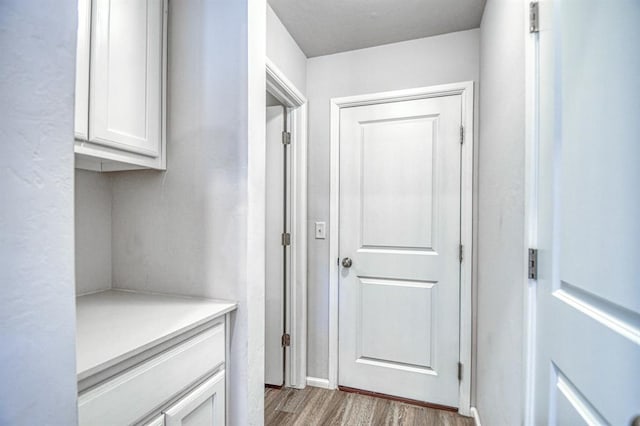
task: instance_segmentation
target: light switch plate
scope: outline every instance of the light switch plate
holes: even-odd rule
[[[318,239],[326,239],[326,223],[324,222],[315,222],[315,238]]]

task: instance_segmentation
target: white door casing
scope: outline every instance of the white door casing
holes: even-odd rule
[[[640,50],[627,45],[633,40],[640,40],[640,6],[637,2],[571,1],[547,0],[540,3],[540,18],[537,107],[539,114],[537,156],[537,174],[534,180],[538,206],[537,215],[538,275],[535,312],[537,335],[535,350],[535,394],[531,424],[568,425],[629,425],[640,412],[640,262],[640,194],[638,190],[640,147],[636,138],[640,131]]]
[[[460,350],[460,288],[461,134],[462,104],[460,95],[445,96],[343,108],[340,113],[340,258],[351,258],[352,267],[340,267],[339,301],[339,385],[455,407],[459,404],[458,366]]]
[[[286,199],[284,183],[285,177],[285,163],[283,155],[285,148],[282,143],[282,133],[285,127],[285,108],[281,106],[266,107],[266,237],[265,332],[265,383],[281,387],[284,383],[284,349],[281,344],[281,338],[285,330],[285,280],[287,276],[284,269],[289,267],[285,259],[287,250],[282,244],[281,235],[290,227],[282,221],[288,220],[285,205]]]
[[[460,273],[460,296],[459,359],[461,363],[458,405],[460,414],[471,415],[472,313],[473,225],[474,169],[474,118],[474,82],[469,81],[440,85],[336,98],[331,99],[330,178],[330,223],[335,225],[329,227],[329,254],[331,259],[339,260],[339,236],[340,176],[339,170],[340,158],[340,115],[343,108],[446,96],[461,95],[461,115],[463,143],[461,149],[461,181],[460,188],[461,200],[460,233],[462,259]],[[338,360],[339,356],[338,331],[338,318],[340,266],[337,261],[332,261],[330,265],[329,286],[329,375],[326,387],[333,388],[338,387]]]

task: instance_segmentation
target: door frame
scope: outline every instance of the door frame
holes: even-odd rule
[[[524,247],[522,247],[523,265],[529,265],[529,248],[538,248],[538,231],[537,227],[538,217],[538,184],[539,108],[539,69],[538,65],[539,55],[539,33],[530,31],[530,0],[521,0],[523,4],[522,29],[524,36],[525,119],[524,194]],[[524,368],[523,417],[523,425],[528,426],[533,426],[534,414],[536,347],[537,299],[537,284],[535,279],[530,279],[526,273],[522,275],[525,292],[523,300],[523,364]]]
[[[304,388],[306,384],[307,334],[307,187],[307,99],[270,59],[265,58],[266,72],[266,90],[282,103],[286,108],[288,130],[291,134],[290,155],[291,162],[290,189],[291,198],[290,211],[291,233],[290,272],[286,287],[287,299],[284,307],[286,315],[285,330],[291,337],[291,346],[285,348],[284,387]]]
[[[329,254],[330,264],[329,287],[329,368],[328,387],[332,389],[338,388],[338,349],[339,257],[339,152],[340,110],[344,108],[455,95],[461,95],[462,111],[462,121],[464,128],[464,142],[461,148],[461,240],[463,247],[463,261],[461,265],[460,310],[460,348],[459,359],[463,365],[459,391],[459,414],[470,415],[472,364],[472,311],[473,215],[474,196],[473,192],[474,138],[473,118],[474,114],[474,81],[467,81],[457,83],[337,98],[330,99],[331,114],[330,137],[330,213]]]

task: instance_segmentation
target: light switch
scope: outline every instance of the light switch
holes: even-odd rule
[[[326,223],[324,222],[315,222],[315,238],[318,239],[325,239],[326,237]]]

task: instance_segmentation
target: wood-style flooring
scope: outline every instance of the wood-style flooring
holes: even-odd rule
[[[416,406],[380,398],[339,391],[308,387],[302,390],[284,388],[280,389],[265,388],[265,426],[284,425],[396,425],[400,426],[413,425],[473,426],[473,420],[456,413],[429,408]]]

